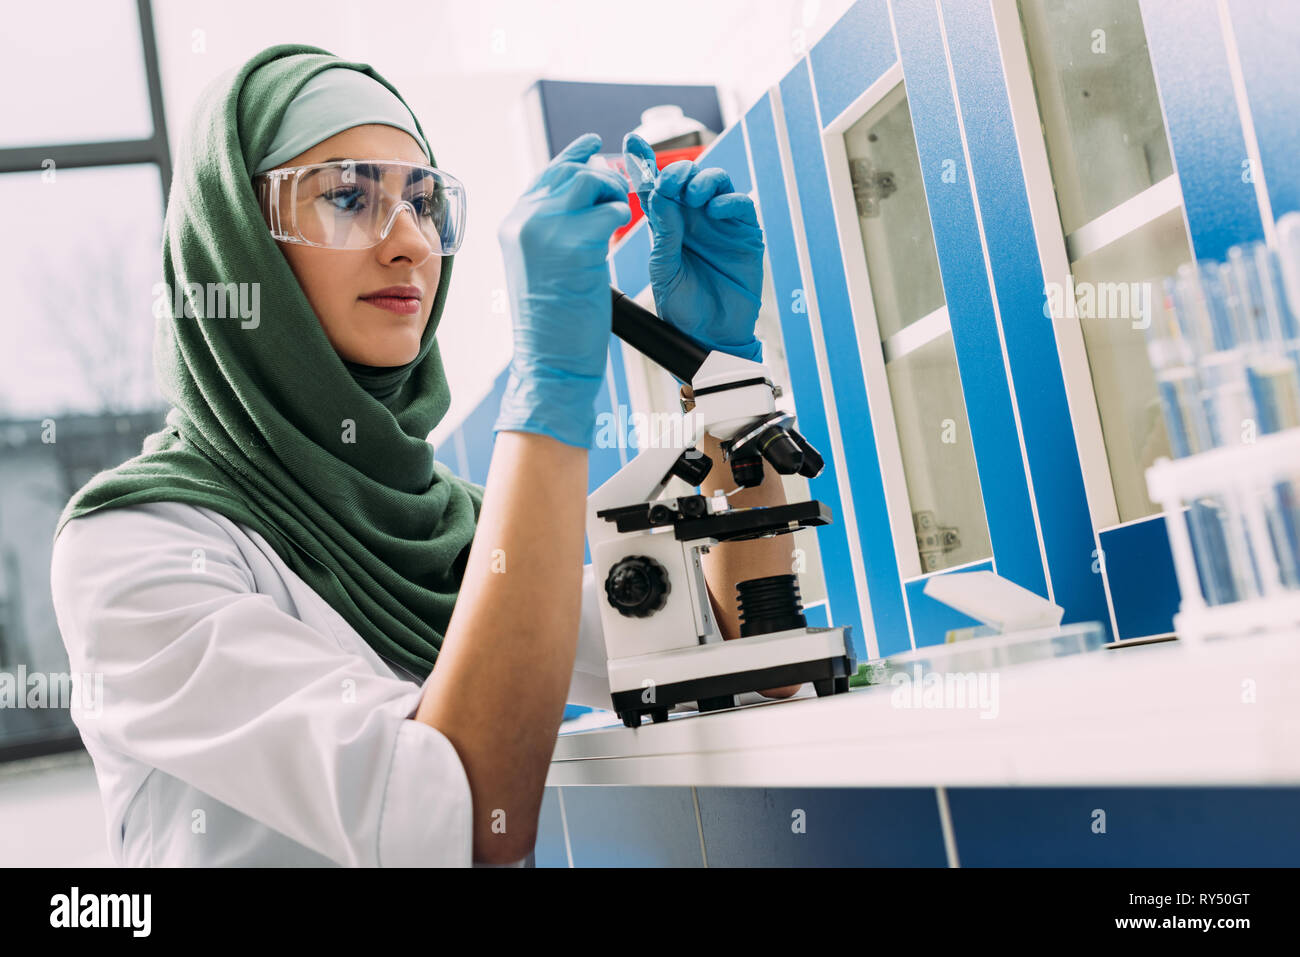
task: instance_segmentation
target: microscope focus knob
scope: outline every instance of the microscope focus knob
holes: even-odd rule
[[[625,557],[611,567],[604,585],[609,603],[625,617],[648,617],[664,607],[671,587],[666,569],[651,557],[642,555]]]

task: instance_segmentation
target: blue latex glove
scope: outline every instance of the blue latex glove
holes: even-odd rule
[[[612,313],[607,257],[612,231],[630,220],[626,183],[617,172],[584,165],[602,147],[599,135],[591,132],[577,138],[555,157],[503,221],[498,231],[512,309],[514,348],[507,385],[492,435],[504,430],[541,433],[578,447],[591,448],[595,425],[594,400],[604,381]]]
[[[748,196],[735,192],[728,173],[716,167],[701,170],[691,161],[681,160],[662,169],[652,187],[643,185],[636,191],[652,231],[653,243],[649,263],[651,286],[659,315],[709,348],[762,362],[762,346],[754,334],[762,296],[764,240],[753,202]],[[653,172],[656,156],[646,140],[635,133],[624,138],[624,153],[641,157]],[[630,171],[635,166],[625,159]]]

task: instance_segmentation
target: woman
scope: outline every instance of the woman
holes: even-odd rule
[[[500,228],[512,302],[515,348],[486,488],[464,481],[436,462],[426,437],[446,412],[450,399],[435,335],[463,225],[463,188],[437,166],[422,129],[397,92],[372,69],[309,46],[280,44],[213,82],[198,104],[169,198],[163,248],[166,308],[159,311],[154,363],[172,410],[138,456],[96,477],[69,502],[58,524],[51,573],[55,607],[73,671],[103,677],[97,707],[74,715],[94,762],[107,813],[110,851],[122,864],[291,865],[523,864],[531,856],[547,768],[566,699],[608,708],[603,642],[590,572],[582,567],[587,462],[610,330],[608,237],[629,218],[624,181],[584,164],[601,143],[588,133],[555,158]],[[761,268],[761,239],[749,200],[688,164],[674,174],[675,199],[648,195],[653,226],[711,210],[715,240],[734,222],[746,240],[731,250]],[[715,595],[744,578],[787,571],[788,552],[720,550],[708,572]],[[757,295],[742,325],[692,330],[720,349],[752,351]],[[260,315],[226,317],[212,295],[255,283]],[[748,492],[754,504],[782,500],[776,479]],[[736,614],[718,611],[728,638],[738,634]],[[688,209],[692,177],[702,198]]]

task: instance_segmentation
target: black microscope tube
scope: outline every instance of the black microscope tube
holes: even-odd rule
[[[709,354],[709,350],[674,326],[638,304],[611,285],[612,305],[612,332],[683,382],[689,383]]]

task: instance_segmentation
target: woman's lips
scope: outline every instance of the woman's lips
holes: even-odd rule
[[[403,315],[413,315],[419,312],[421,302],[419,298],[380,296],[381,297],[366,298],[362,300],[379,308]]]

